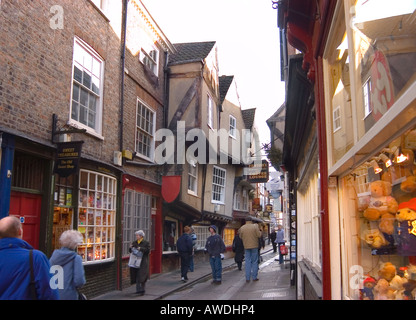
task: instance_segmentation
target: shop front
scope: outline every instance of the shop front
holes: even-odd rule
[[[139,230],[143,230],[145,234],[145,239],[150,242],[149,270],[150,274],[159,273],[162,271],[162,208],[161,185],[136,177],[132,175],[124,174],[122,179],[123,183],[123,197],[122,201],[123,205],[122,230],[123,235],[122,246],[122,270],[121,274],[122,280],[122,287],[128,287],[130,283],[129,266],[128,268],[129,249],[132,242],[136,240],[135,232]]]
[[[328,191],[329,219],[331,236],[332,298],[339,299],[386,300],[414,300],[416,295],[416,175],[414,157],[416,150],[416,45],[415,1],[403,1],[402,6],[394,6],[388,1],[338,1],[323,58],[323,75],[325,86],[325,108],[326,114],[329,186]]]

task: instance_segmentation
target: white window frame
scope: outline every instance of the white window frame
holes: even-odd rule
[[[235,191],[234,198],[234,209],[237,210],[241,210],[241,202],[242,198],[241,196],[242,188],[239,186],[238,186]]]
[[[129,248],[132,242],[136,240],[135,232],[139,230],[143,230],[146,236],[146,238],[150,243],[152,248],[152,240],[153,240],[151,224],[152,208],[152,196],[148,194],[137,192],[134,190],[126,189],[124,197],[123,234],[122,256],[129,256]]]
[[[225,199],[226,177],[226,170],[222,168],[215,166],[213,166],[212,178],[212,193],[211,202],[213,203],[220,204],[224,204]]]
[[[214,120],[213,122],[214,117],[213,112],[214,114],[214,102],[210,94],[207,94],[207,122],[208,126],[212,129],[214,129]]]
[[[211,235],[207,226],[192,226],[197,237],[195,248],[196,250],[200,250],[205,248],[207,238]]]
[[[156,113],[155,111],[138,98],[137,97],[136,110],[136,117],[135,140],[135,150],[138,156],[152,162],[154,158],[155,142]],[[147,117],[147,112],[143,118],[142,116],[143,108],[145,108],[145,112],[148,111],[150,116],[151,114],[151,119]],[[144,142],[143,139],[148,140]],[[139,113],[139,107],[141,112]],[[141,137],[141,139],[138,138]]]
[[[84,264],[91,264],[115,260],[115,254],[117,194],[117,179],[111,176],[92,171],[80,169],[79,189],[78,222],[78,230],[83,236],[83,244],[78,247],[78,252],[81,256]]]
[[[249,201],[248,196],[248,190],[244,188],[242,188],[242,211],[248,211],[248,205]]]
[[[363,93],[364,111],[364,118],[368,117],[372,112],[371,107],[371,78],[368,78],[363,85]]]
[[[334,133],[341,129],[341,108],[342,107],[338,106],[333,110],[333,133]]]
[[[229,136],[235,139],[236,137],[236,129],[237,131],[236,124],[236,118],[234,116],[230,115],[229,118]]]
[[[188,193],[193,195],[197,195],[198,189],[198,164],[195,160],[191,160],[188,164]]]
[[[103,139],[102,134],[103,95],[104,83],[104,60],[100,57],[96,51],[83,41],[77,37],[74,38],[72,73],[70,110],[69,115],[69,125],[73,126],[77,128],[86,129],[88,133]],[[87,111],[86,121],[80,121],[80,117],[81,109],[80,105],[82,99],[81,94],[82,90],[88,94],[88,108],[83,108]],[[90,99],[95,97],[95,120],[93,126],[88,122],[89,114],[93,114],[92,105],[90,105]],[[76,68],[82,72],[82,78],[81,82],[74,76]],[[91,87],[87,86],[84,81],[84,75],[85,75],[91,78]],[[98,83],[99,92],[93,89],[93,83]],[[90,63],[86,62],[87,58],[90,58]],[[79,88],[77,93],[74,85]]]
[[[156,45],[152,43],[150,39],[146,39],[148,40],[144,42],[149,44],[142,46],[140,53],[140,57],[139,58],[141,62],[151,70],[154,74],[154,75],[158,77],[159,69],[159,50]],[[142,32],[143,35],[146,32]]]

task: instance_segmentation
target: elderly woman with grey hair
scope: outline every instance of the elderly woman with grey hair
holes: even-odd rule
[[[130,272],[131,284],[136,283],[136,293],[139,295],[144,295],[145,291],[145,284],[149,276],[149,261],[150,243],[144,239],[145,235],[143,230],[135,231],[136,239],[131,245],[129,250],[132,255],[140,256],[140,263],[134,266],[130,265]]]
[[[58,265],[63,268],[63,283],[58,285],[60,300],[79,300],[79,295],[77,288],[81,287],[86,283],[84,269],[82,263],[82,258],[77,254],[76,249],[78,245],[82,244],[83,240],[82,234],[76,230],[68,230],[63,232],[59,240],[62,248],[54,250],[54,251],[49,261],[52,267]]]

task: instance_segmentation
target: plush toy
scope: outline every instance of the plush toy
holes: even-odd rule
[[[363,214],[365,218],[371,221],[375,221],[379,219],[383,214],[388,213],[395,213],[398,208],[398,204],[396,200],[390,195],[392,190],[391,183],[384,181],[378,180],[370,183],[370,192],[371,196],[369,205],[367,209],[365,209]]]
[[[376,283],[375,279],[370,276],[368,276],[363,282],[363,289],[361,289],[361,300],[374,300],[374,294],[373,290],[376,284]]]
[[[366,229],[363,233],[363,240],[371,247],[375,249],[378,249],[389,244],[389,243],[382,234],[379,229],[375,228],[376,229]]]
[[[395,300],[403,300],[404,298],[404,284],[408,282],[408,281],[405,277],[401,277],[398,275],[396,275],[390,282],[389,284],[392,289],[394,290],[395,294]]]
[[[416,198],[414,198],[406,202],[401,203],[398,207],[398,212],[397,210],[396,217],[397,221],[402,222],[408,220],[416,220]]]
[[[387,262],[382,264],[380,270],[379,268],[378,274],[381,279],[384,279],[389,282],[396,276],[396,267],[391,262]]]
[[[395,298],[395,294],[393,289],[389,287],[389,282],[385,279],[380,279],[374,288],[375,294],[375,300],[394,300]]]
[[[402,256],[416,256],[416,197],[406,202],[401,203],[398,210],[396,214],[396,218],[398,222],[397,229],[397,253]]]
[[[379,227],[380,231],[389,235],[391,235],[394,233],[394,229],[395,215],[390,213],[384,213],[381,217],[379,224]]]
[[[412,193],[416,191],[416,176],[412,175],[413,176],[409,176],[401,183],[400,188],[403,191],[407,193]]]

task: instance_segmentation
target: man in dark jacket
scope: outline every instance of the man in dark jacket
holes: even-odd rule
[[[55,300],[59,299],[59,294],[57,289],[50,286],[51,279],[50,268],[50,264],[45,254],[38,250],[34,250],[32,246],[22,239],[23,232],[20,220],[16,217],[12,216],[8,216],[0,220],[0,300],[29,300],[33,299],[42,300]],[[31,277],[30,256],[29,256],[31,249],[33,260],[33,272],[36,291],[32,295],[30,288]]]
[[[205,248],[208,253],[210,257],[210,263],[212,271],[213,280],[212,284],[221,284],[222,276],[222,269],[221,254],[225,252],[225,245],[221,236],[217,234],[217,227],[214,225],[212,225],[208,228],[211,234],[207,239]]]
[[[192,243],[192,239],[190,235],[191,231],[191,229],[188,225],[184,227],[184,232],[177,242],[177,250],[179,255],[181,259],[181,281],[185,282],[188,280],[187,273],[189,269],[190,261],[190,259],[192,255],[193,244]]]

